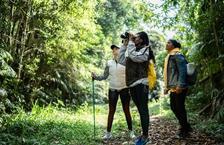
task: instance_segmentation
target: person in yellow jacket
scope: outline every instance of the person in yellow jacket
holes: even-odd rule
[[[167,42],[166,49],[168,53],[167,57],[165,58],[164,69],[164,77],[165,89],[164,93],[166,94],[166,93],[170,92],[170,105],[171,109],[175,115],[179,122],[180,126],[180,128],[176,135],[176,137],[180,138],[184,138],[188,136],[190,131],[192,131],[192,129],[190,125],[187,120],[187,115],[185,107],[185,99],[187,95],[188,88],[187,75],[187,62],[185,58],[180,52],[181,45],[178,41],[171,39]]]

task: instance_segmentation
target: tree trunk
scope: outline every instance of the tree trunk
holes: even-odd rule
[[[28,36],[27,32],[29,31],[29,27],[28,23],[29,21],[29,17],[28,13],[30,13],[30,9],[29,2],[25,3],[29,6],[27,6],[27,11],[25,12],[26,11],[22,11],[24,12],[23,16],[24,14],[24,22],[23,31],[21,39],[21,49],[19,59],[19,64],[17,76],[19,80],[21,78],[21,74],[23,67],[23,62],[24,54],[26,47],[26,42],[28,37],[26,36]]]

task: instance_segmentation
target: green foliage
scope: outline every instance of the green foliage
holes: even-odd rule
[[[162,75],[164,64],[164,60],[167,54],[167,52],[166,51],[163,51],[159,52],[156,56],[156,62],[157,68]]]
[[[124,27],[133,28],[139,28],[138,24],[142,20],[141,16],[144,9],[148,14],[151,13],[142,1],[136,2],[116,0],[117,1],[88,1],[84,0],[78,1],[67,0],[63,1],[43,0],[17,1],[12,1],[2,0],[0,6],[1,11],[0,18],[0,44],[1,50],[0,54],[1,68],[0,73],[5,81],[1,86],[10,90],[10,97],[7,97],[12,103],[23,107],[27,109],[31,109],[32,103],[36,101],[41,105],[46,105],[51,102],[57,102],[58,99],[62,100],[65,105],[73,106],[82,104],[85,101],[91,99],[91,83],[90,72],[100,72],[107,59],[111,56],[109,46],[113,43],[120,42],[119,36]],[[101,97],[107,85],[103,84],[98,87],[96,93],[97,98]],[[6,83],[5,77],[12,76],[16,79],[9,78]]]
[[[21,109],[19,110],[17,114],[12,115],[4,116],[0,120],[1,127],[0,130],[0,144],[4,145],[5,144],[47,144],[85,144],[92,145],[99,144],[106,128],[107,122],[108,104],[104,105],[96,105],[96,141],[93,140],[93,122],[92,105],[85,103],[80,106],[77,110],[65,108],[63,107],[63,103],[59,101],[56,105],[49,105],[45,107],[41,107],[34,103],[32,110],[28,113]],[[117,109],[114,118],[113,126],[112,130],[114,138],[123,138],[127,139],[128,130],[124,114],[120,100],[119,100],[117,105]],[[153,115],[163,116],[163,113],[170,117],[170,110],[164,110],[162,104],[168,100],[162,99],[158,102],[153,102],[149,103],[150,114]],[[133,126],[136,134],[141,134],[141,129],[139,115],[136,107],[132,107],[131,109],[133,121]]]
[[[219,121],[220,123],[224,121],[224,109],[222,108],[216,113],[215,118],[215,119]]]
[[[12,68],[8,63],[11,63],[9,62],[13,61],[13,59],[10,53],[1,48],[0,49],[0,76],[3,77],[14,78],[16,77],[16,73],[15,72]]]
[[[22,109],[16,116],[11,116],[11,120],[8,120],[3,128],[1,128],[0,143],[3,144],[61,144],[94,144],[92,136],[93,131],[92,130],[92,122],[87,122],[83,120],[78,120],[76,114],[71,111],[64,109],[55,108],[50,105],[49,107],[43,108],[35,105],[30,114],[26,114]],[[99,134],[99,132],[96,133]]]
[[[221,122],[221,124],[214,120],[208,119],[210,120],[202,121],[201,121],[199,125],[198,123],[195,127],[199,129],[199,130],[204,132],[208,134],[210,134],[215,137],[219,139],[219,140],[223,140],[224,128],[224,126]]]

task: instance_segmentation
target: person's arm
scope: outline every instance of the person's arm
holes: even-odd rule
[[[104,70],[104,73],[101,75],[95,75],[93,72],[92,76],[94,79],[99,81],[107,79],[109,75],[109,68],[108,64],[107,64]]]
[[[176,62],[178,71],[179,75],[178,73],[178,78],[177,87],[181,88],[185,88],[187,85],[186,78],[187,80],[187,63],[183,55],[179,54],[178,53],[175,57]]]
[[[123,65],[127,64],[126,63],[126,58],[125,53],[126,55],[126,50],[127,46],[123,45],[120,47],[120,49],[118,59],[118,63],[122,64]]]
[[[136,47],[134,42],[133,41],[129,41],[128,45],[127,46],[128,56],[131,60],[135,62],[139,62],[139,63],[141,62],[148,61],[149,53],[149,51],[147,47],[143,48],[138,51],[136,51]]]

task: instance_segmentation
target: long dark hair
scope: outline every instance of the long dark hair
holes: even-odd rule
[[[154,64],[156,63],[156,62],[154,54],[150,46],[148,46],[149,52],[149,61],[151,58]]]
[[[142,31],[143,32],[139,32],[137,33],[142,40],[143,40],[142,45],[144,45],[148,46],[149,44],[149,40],[148,36],[146,32]]]
[[[139,32],[137,33],[142,40],[143,40],[142,45],[144,45],[148,46],[149,51],[149,60],[152,59],[154,64],[155,63],[156,63],[154,54],[150,46],[147,45],[149,45],[149,38],[146,32],[142,31],[143,32]]]

